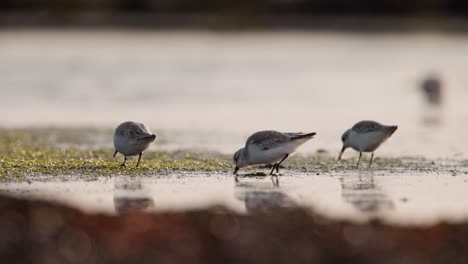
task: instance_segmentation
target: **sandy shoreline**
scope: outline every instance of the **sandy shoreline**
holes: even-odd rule
[[[312,208],[327,217],[361,222],[376,219],[398,224],[428,225],[443,221],[457,222],[468,220],[468,206],[460,202],[468,199],[465,189],[468,183],[467,160],[441,159],[427,159],[419,157],[395,157],[377,156],[371,169],[366,168],[367,156],[359,169],[355,168],[357,156],[352,153],[344,160],[338,162],[330,151],[322,150],[314,154],[298,154],[285,161],[277,186],[267,174],[270,168],[256,167],[240,170],[240,183],[235,183],[232,173],[234,167],[231,155],[210,151],[177,150],[171,151],[159,151],[151,150],[144,153],[140,168],[134,168],[136,159],[130,159],[125,169],[120,167],[122,157],[112,158],[113,148],[100,144],[106,137],[108,130],[62,130],[58,133],[50,133],[57,130],[38,129],[7,129],[0,132],[0,193],[18,197],[37,199],[64,203],[91,213],[105,212],[113,214],[121,212],[122,208],[133,207],[152,212],[183,211],[204,208],[217,204],[242,214],[261,208]]]

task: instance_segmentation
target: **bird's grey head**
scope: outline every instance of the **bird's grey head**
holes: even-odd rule
[[[237,167],[241,168],[246,166],[245,155],[245,148],[241,148],[234,154],[233,159],[234,162]]]
[[[247,166],[246,162],[245,161],[245,148],[241,148],[235,154],[234,153],[233,160],[235,164],[234,174],[237,174],[238,170],[243,167]]]
[[[344,146],[347,146],[351,129],[348,129],[348,130],[344,132],[341,138],[342,142]]]
[[[344,132],[341,138],[343,145],[343,146],[341,150],[339,155],[338,160],[340,160],[342,155],[346,149],[347,148],[349,147],[349,137],[351,130],[352,129],[348,129],[348,130]]]

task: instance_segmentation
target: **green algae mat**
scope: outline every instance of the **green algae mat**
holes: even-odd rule
[[[128,175],[150,175],[171,173],[180,171],[195,172],[214,172],[228,174],[233,173],[232,155],[203,151],[180,150],[174,151],[158,151],[158,140],[144,154],[140,166],[135,168],[136,158],[130,159],[126,167],[121,167],[123,156],[112,157],[113,151],[112,144],[112,130],[108,129],[86,128],[22,128],[20,129],[0,129],[0,179],[20,179],[25,176],[44,175],[90,175],[107,176],[123,174]],[[341,173],[354,169],[356,157],[338,162],[332,154],[326,151],[321,151],[307,156],[296,155],[285,161],[284,165],[285,169],[303,174],[332,174]],[[421,158],[404,157],[400,158],[391,158],[381,157],[377,156],[372,169],[389,173],[393,173],[413,171],[422,172],[447,171],[454,173],[462,173],[457,168],[463,165],[459,162],[441,162],[437,163]],[[239,173],[267,173],[269,169],[253,167],[242,171]],[[364,165],[361,169],[366,169]]]

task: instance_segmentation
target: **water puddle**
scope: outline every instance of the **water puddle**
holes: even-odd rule
[[[390,222],[406,224],[429,224],[440,220],[459,221],[468,219],[468,195],[467,189],[468,176],[434,175],[374,175],[370,172],[353,171],[349,175],[335,176],[280,176],[278,185],[268,177],[239,177],[239,182],[235,182],[231,175],[213,175],[193,174],[181,176],[175,175],[160,177],[134,177],[130,176],[100,177],[88,180],[70,179],[65,181],[63,177],[36,178],[28,182],[11,182],[0,185],[0,193],[20,197],[25,197],[62,202],[89,212],[119,213],[132,210],[155,211],[177,211],[221,205],[240,213],[248,213],[263,212],[280,208],[307,207],[333,218],[362,221],[374,218],[379,218]]]

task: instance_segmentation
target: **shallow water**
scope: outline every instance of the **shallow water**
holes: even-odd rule
[[[34,179],[30,182],[12,182],[0,185],[0,192],[21,197],[37,198],[63,202],[90,212],[102,212],[113,213],[131,210],[160,211],[177,211],[217,205],[222,205],[241,213],[249,213],[301,206],[312,208],[328,217],[360,221],[378,218],[388,222],[399,224],[430,224],[443,220],[453,222],[468,219],[468,206],[465,202],[468,198],[468,175],[464,174],[455,176],[431,174],[404,174],[384,175],[370,171],[358,170],[339,176],[303,175],[295,176],[279,176],[279,187],[268,177],[241,177],[237,184],[230,175],[185,174],[160,177],[136,177],[128,176],[104,177],[89,179],[70,179],[70,177],[47,177]]]
[[[82,126],[113,127],[123,120],[136,120],[147,123],[158,134],[163,135],[152,148],[169,149],[194,148],[231,153],[241,146],[249,134],[259,129],[274,129],[288,131],[318,131],[318,137],[301,148],[301,152],[314,152],[318,149],[326,149],[335,153],[340,149],[340,137],[344,130],[361,119],[374,119],[384,123],[399,125],[399,130],[379,151],[380,155],[402,156],[421,156],[439,158],[468,158],[468,142],[463,138],[468,132],[467,76],[468,56],[468,37],[439,33],[409,34],[356,34],[300,32],[262,32],[238,33],[182,32],[44,31],[2,31],[0,35],[0,106],[2,126]],[[439,109],[428,109],[419,88],[420,81],[430,71],[436,71],[442,76],[444,83],[444,105]],[[112,141],[108,138],[101,143],[110,146]]]

